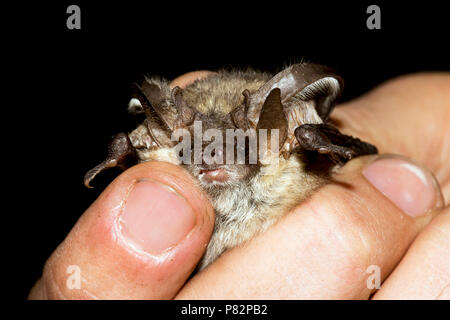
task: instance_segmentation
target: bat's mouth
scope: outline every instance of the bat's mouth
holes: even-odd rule
[[[208,183],[212,183],[216,182],[221,183],[227,182],[229,179],[229,175],[227,171],[227,170],[222,167],[218,167],[216,168],[200,169],[199,175],[199,179],[203,181]]]

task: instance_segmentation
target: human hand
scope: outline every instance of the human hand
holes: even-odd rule
[[[270,229],[243,246],[230,250],[208,268],[185,283],[202,254],[213,228],[213,211],[202,191],[196,188],[190,176],[180,168],[164,163],[146,163],[129,169],[114,181],[85,213],[65,240],[47,262],[42,278],[30,294],[30,298],[102,298],[125,299],[216,298],[303,298],[324,299],[367,298],[373,290],[367,288],[367,265],[378,265],[383,279],[395,269],[375,297],[405,298],[403,287],[410,287],[409,297],[417,297],[418,292],[432,298],[447,293],[443,288],[449,283],[449,213],[442,214],[430,224],[443,202],[430,174],[416,166],[405,167],[403,159],[391,158],[372,162],[375,157],[356,158],[343,168],[334,179],[344,183],[327,185]],[[380,151],[400,153],[415,159],[431,169],[441,183],[445,198],[449,196],[449,168],[443,163],[449,154],[448,145],[449,97],[434,86],[449,87],[449,77],[444,75],[420,75],[396,80],[362,98],[335,110],[334,117],[344,133],[355,135],[378,146]],[[67,266],[79,266],[81,281],[80,290],[68,287]],[[378,185],[388,174],[403,178],[393,182],[385,196],[368,181]],[[423,259],[425,252],[433,265],[432,271],[414,279],[414,270],[424,271]],[[177,86],[190,81],[200,75],[192,74],[173,81]],[[151,212],[141,210],[158,199],[159,206]],[[435,279],[432,286],[423,287],[423,277]],[[431,103],[435,112],[425,113],[422,105]],[[423,139],[430,142],[426,149],[416,143]],[[407,190],[414,198],[412,202],[404,197]],[[433,123],[425,130],[411,130],[423,127],[425,123]],[[423,81],[436,92],[430,97],[430,88],[424,88]],[[168,191],[161,183],[168,185],[178,192]],[[402,257],[413,240],[413,245],[406,256]],[[426,115],[431,122],[423,120]]]
[[[324,187],[274,226],[245,245],[227,252],[206,270],[192,279],[176,297],[182,299],[222,299],[226,298],[287,299],[305,298],[314,299],[367,299],[376,291],[368,287],[369,266],[380,267],[382,288],[374,295],[374,299],[421,299],[450,298],[450,208],[440,209],[450,198],[450,169],[448,165],[450,133],[450,74],[436,73],[400,77],[386,83],[360,98],[335,108],[332,118],[343,133],[353,135],[376,145],[381,153],[394,153],[406,156],[414,161],[399,157],[375,156],[357,158],[344,166],[334,178],[341,184],[332,183]],[[444,199],[430,172],[426,168],[432,171],[441,185]],[[439,216],[430,224],[435,215]]]

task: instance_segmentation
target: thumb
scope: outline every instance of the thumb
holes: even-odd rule
[[[67,237],[47,261],[42,277],[31,291],[29,299],[170,299],[178,292],[192,272],[202,255],[212,233],[214,221],[213,210],[204,193],[196,187],[193,179],[181,168],[164,162],[150,162],[135,166],[122,174],[109,186],[82,216]]]

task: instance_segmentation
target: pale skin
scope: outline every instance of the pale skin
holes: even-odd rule
[[[181,168],[162,162],[145,163],[132,167],[116,178],[83,215],[63,242],[47,261],[42,276],[30,293],[30,299],[295,299],[450,299],[450,167],[448,163],[450,156],[450,73],[421,73],[393,79],[357,99],[344,104],[333,111],[332,118],[343,133],[354,135],[377,146],[380,152],[401,154],[420,164],[426,174],[433,173],[440,186],[426,192],[418,192],[418,198],[431,194],[422,214],[413,199],[401,209],[370,183],[364,174],[377,156],[370,156],[354,159],[344,166],[334,178],[336,182],[325,186],[264,233],[259,235],[244,245],[228,251],[206,269],[186,282],[190,274],[202,255],[213,228],[214,212],[205,194],[194,185],[193,178]],[[185,198],[195,214],[194,226],[188,237],[169,249],[169,255],[153,257],[134,252],[118,238],[113,224],[120,210],[121,202],[135,181],[144,178],[159,181],[168,185]],[[73,289],[67,287],[68,265],[78,265],[81,271],[81,288]],[[209,75],[207,70],[182,75],[173,81],[171,85],[183,87],[194,80]],[[369,275],[366,271],[371,264],[381,269],[381,289],[376,289],[367,285]],[[414,181],[399,180],[391,193],[402,192],[402,182],[410,188]],[[400,169],[393,164],[393,176]],[[381,167],[380,174],[389,169]],[[379,172],[372,170],[372,177]]]

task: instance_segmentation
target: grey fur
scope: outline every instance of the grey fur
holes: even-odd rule
[[[209,183],[201,179],[201,171],[198,165],[182,165],[197,179],[199,184],[208,194],[215,209],[216,217],[214,233],[199,266],[202,270],[228,249],[237,246],[251,238],[256,234],[265,230],[326,181],[327,172],[314,172],[306,168],[305,159],[294,137],[295,128],[304,123],[323,123],[312,102],[307,100],[313,95],[309,87],[305,92],[294,96],[284,104],[288,125],[288,140],[283,148],[290,156],[285,159],[281,156],[278,168],[264,168],[272,172],[272,175],[262,174],[260,167],[250,168],[246,165],[224,165],[232,177],[225,183]],[[255,92],[271,78],[269,74],[252,71],[240,72],[223,71],[196,81],[183,89],[183,100],[202,115],[204,130],[211,128],[225,129],[231,125],[223,119],[232,111],[244,102],[243,91]],[[136,150],[140,161],[160,160],[180,165],[173,151],[173,146],[156,146],[149,133],[148,123],[144,123],[128,135]],[[172,115],[175,111],[174,103],[171,99],[168,81],[154,78],[147,78],[147,81],[159,86],[167,99],[165,106]],[[139,105],[134,101],[130,106],[131,111],[139,111]],[[323,81],[312,85],[324,90]],[[338,88],[334,87],[333,100],[336,96]],[[339,85],[336,80],[333,85]]]

